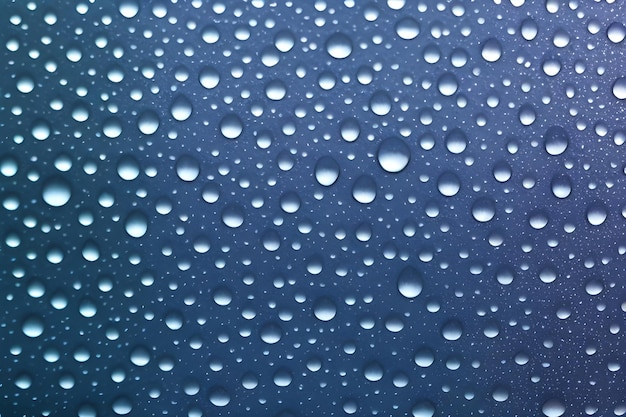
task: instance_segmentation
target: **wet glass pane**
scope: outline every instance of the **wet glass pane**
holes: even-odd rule
[[[0,3],[0,266],[0,414],[10,416],[375,416],[620,416],[625,414],[624,349],[626,222],[625,190],[626,10],[618,1],[494,0],[468,1],[389,0],[385,1],[127,0],[7,1]]]

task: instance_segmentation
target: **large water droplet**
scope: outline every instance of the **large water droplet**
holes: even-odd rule
[[[406,266],[400,273],[398,277],[397,284],[397,288],[401,295],[411,300],[421,294],[423,287],[423,279],[421,274],[418,270],[411,266]]]
[[[352,52],[352,48],[353,48],[351,39],[346,35],[342,33],[338,32],[333,34],[327,39],[326,44],[326,50],[328,54],[332,57],[336,59],[344,59],[348,57]]]
[[[42,319],[38,316],[33,315],[25,319],[22,325],[22,330],[25,335],[31,338],[35,338],[41,336],[44,331],[44,323]]]
[[[492,199],[485,197],[481,197],[476,200],[472,206],[472,215],[475,220],[482,223],[491,221],[495,217],[496,207],[495,203]]]
[[[53,207],[61,207],[68,203],[72,195],[70,183],[60,177],[52,177],[44,182],[42,193],[43,200],[49,205]]]
[[[405,169],[409,162],[411,155],[410,147],[402,140],[396,137],[391,137],[381,142],[378,149],[377,158],[381,168],[390,173],[397,173]]]
[[[546,151],[549,155],[555,156],[560,155],[566,151],[568,147],[569,143],[569,136],[566,131],[562,127],[558,126],[549,127],[544,135],[544,144]]]
[[[135,210],[128,215],[125,222],[125,229],[129,236],[134,238],[138,238],[143,237],[146,233],[148,229],[148,220],[144,213],[138,210]]]
[[[315,177],[318,183],[323,186],[330,186],[334,184],[339,177],[340,173],[340,167],[334,158],[328,156],[324,156],[319,158],[315,166]]]
[[[184,121],[188,119],[192,114],[193,110],[192,105],[188,98],[182,95],[179,95],[174,98],[170,107],[170,112],[173,118],[178,121]]]
[[[322,321],[329,321],[331,320],[336,316],[337,308],[335,304],[330,298],[326,297],[320,297],[315,303],[313,308],[314,314],[316,318]]]
[[[542,410],[543,414],[547,417],[558,417],[562,416],[565,412],[566,408],[562,401],[558,399],[552,398],[543,403]]]
[[[373,178],[367,175],[364,175],[357,178],[353,185],[352,192],[353,198],[358,202],[363,204],[367,204],[371,203],[375,200],[377,193],[377,185]]]
[[[441,333],[444,338],[449,341],[455,341],[461,338],[463,334],[463,328],[462,324],[459,320],[455,319],[451,319],[444,324],[441,329]]]
[[[223,136],[228,139],[236,139],[240,136],[243,131],[244,126],[240,118],[236,114],[232,113],[225,116],[220,122],[220,130]]]
[[[177,174],[180,179],[186,182],[191,182],[197,179],[200,173],[200,163],[193,157],[189,155],[182,155],[176,162],[175,168]]]
[[[438,179],[437,183],[437,187],[439,191],[443,196],[450,197],[455,196],[460,190],[461,186],[461,182],[457,175],[452,172],[448,171],[441,174]]]
[[[501,58],[503,50],[502,46],[498,40],[494,38],[491,38],[483,42],[481,49],[481,54],[484,60],[491,63],[497,61]]]

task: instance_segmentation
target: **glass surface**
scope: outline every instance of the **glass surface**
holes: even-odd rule
[[[0,2],[0,267],[0,415],[5,416],[392,416],[620,416],[626,414],[624,335],[626,246],[625,7],[617,1],[454,0],[320,1],[44,0]]]

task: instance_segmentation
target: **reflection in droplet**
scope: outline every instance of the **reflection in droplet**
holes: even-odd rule
[[[53,207],[61,207],[68,203],[72,194],[70,184],[64,179],[60,177],[54,177],[49,179],[44,183],[42,193],[43,200],[49,205]]]
[[[340,173],[340,167],[336,160],[329,156],[324,156],[319,158],[315,166],[315,177],[318,183],[321,185],[328,187],[332,185],[336,182],[339,177]]]
[[[406,266],[400,273],[398,277],[397,284],[397,288],[401,295],[411,300],[421,294],[423,287],[423,279],[421,274],[418,270],[411,266]]]
[[[498,40],[494,38],[491,38],[482,43],[481,54],[484,60],[488,62],[496,62],[501,58],[503,50],[502,46]]]
[[[353,185],[352,192],[353,198],[358,202],[362,204],[367,204],[371,203],[376,199],[377,191],[377,184],[371,176],[363,175],[356,179]]]
[[[187,97],[181,95],[177,95],[172,102],[170,109],[171,116],[176,120],[181,122],[187,120],[191,116],[193,111],[192,104]]]
[[[392,137],[382,141],[378,149],[377,158],[380,165],[386,172],[393,173],[397,173],[403,170],[408,165],[411,155],[410,147],[402,140],[396,137]]]
[[[496,211],[496,207],[495,202],[491,199],[487,197],[481,197],[476,200],[472,206],[472,215],[475,220],[482,223],[491,221],[495,217]]]
[[[346,35],[342,33],[338,32],[329,37],[326,42],[326,50],[328,54],[332,57],[336,59],[344,59],[348,57],[352,52],[352,42],[350,38]]]
[[[552,398],[543,403],[542,410],[543,414],[547,417],[558,417],[562,416],[565,412],[566,408],[562,401],[556,398]]]

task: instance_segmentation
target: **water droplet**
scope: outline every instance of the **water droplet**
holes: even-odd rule
[[[134,238],[138,238],[143,237],[146,233],[148,229],[148,220],[146,216],[140,210],[135,210],[128,215],[125,222],[125,229],[129,236]]]
[[[346,35],[342,33],[338,32],[333,34],[327,39],[326,44],[326,50],[329,55],[333,58],[338,59],[344,59],[348,57],[352,52],[352,48],[353,48],[351,39]]]
[[[586,215],[587,219],[590,225],[594,226],[598,226],[604,223],[608,216],[608,212],[605,206],[602,202],[595,202],[591,204],[587,207]]]
[[[211,67],[205,67],[200,70],[199,75],[199,81],[202,86],[207,89],[212,89],[218,86],[220,79],[220,74],[215,68]]]
[[[23,74],[17,79],[16,86],[18,91],[25,94],[32,92],[35,87],[35,82],[33,78],[29,75]]]
[[[133,407],[132,403],[129,398],[125,397],[117,397],[113,402],[112,406],[112,410],[118,415],[127,415],[132,411]]]
[[[265,85],[265,93],[267,98],[274,101],[279,101],[286,97],[287,92],[287,88],[285,84],[280,80],[274,80]]]
[[[548,128],[544,136],[544,144],[546,151],[549,155],[555,156],[560,155],[566,151],[569,145],[569,136],[566,130],[559,126],[553,126]]]
[[[456,174],[450,171],[446,171],[440,175],[437,182],[437,186],[438,190],[443,196],[450,197],[455,196],[460,191],[461,185],[460,180]]]
[[[435,360],[435,356],[434,352],[431,348],[427,347],[422,347],[415,352],[414,359],[415,364],[420,367],[425,368],[429,367],[433,364]]]
[[[428,400],[422,400],[414,405],[411,411],[413,417],[433,417],[436,410],[434,404]]]
[[[221,120],[220,125],[220,130],[223,136],[228,139],[236,139],[242,134],[244,126],[241,120],[236,114],[232,113],[227,115]]]
[[[117,172],[120,178],[126,181],[131,181],[135,179],[139,176],[140,172],[140,167],[138,161],[131,155],[122,155],[118,161],[117,166]]]
[[[171,330],[178,330],[182,328],[184,323],[184,318],[182,314],[178,311],[169,311],[165,316],[165,322],[167,327]]]
[[[227,406],[230,402],[230,396],[228,392],[224,388],[220,387],[215,387],[210,390],[209,397],[210,402],[215,406],[220,407]]]
[[[44,331],[44,323],[42,319],[38,316],[33,315],[28,317],[24,320],[22,326],[22,330],[25,335],[31,338],[35,338],[41,336]]]
[[[472,208],[472,215],[475,220],[482,223],[491,221],[495,217],[496,211],[496,207],[495,203],[492,199],[485,197],[480,197],[473,203]]]
[[[261,328],[260,335],[262,341],[268,344],[274,344],[280,341],[282,337],[282,332],[281,328],[277,325],[273,323],[267,323]]]
[[[191,116],[193,111],[192,104],[189,99],[182,95],[178,95],[173,100],[170,108],[170,112],[173,118],[178,121],[185,121]]]
[[[138,347],[133,348],[130,355],[130,360],[134,365],[142,367],[148,365],[151,359],[150,351],[146,347],[140,346],[136,346]]]
[[[377,158],[382,169],[390,173],[396,173],[400,172],[407,167],[411,156],[411,152],[409,146],[402,140],[396,137],[391,137],[381,142],[378,149]]]
[[[406,40],[410,40],[415,39],[419,35],[420,31],[420,26],[418,22],[414,19],[410,17],[406,17],[401,19],[396,23],[395,28],[396,34],[402,39]]]
[[[384,116],[388,114],[391,110],[392,106],[392,101],[387,92],[380,90],[374,93],[371,97],[369,103],[370,108],[372,112],[376,115],[380,116]]]
[[[231,228],[237,228],[244,224],[245,217],[245,213],[242,207],[233,203],[226,206],[222,211],[221,215],[223,223],[227,226]]]
[[[460,154],[466,149],[468,141],[465,133],[461,129],[455,128],[446,135],[445,140],[446,147],[448,151],[454,154]]]
[[[353,142],[359,138],[360,132],[360,125],[356,119],[349,118],[344,120],[341,124],[340,129],[341,138],[347,142]]]
[[[198,177],[200,173],[200,164],[197,159],[189,155],[183,155],[177,159],[175,167],[177,175],[180,179],[186,182],[191,182],[195,181]]]
[[[613,84],[612,88],[612,92],[615,97],[620,100],[625,100],[626,98],[626,77],[620,77],[616,79],[616,80]]]
[[[64,179],[60,177],[52,177],[44,182],[42,193],[43,200],[49,205],[53,207],[61,207],[68,203],[72,194],[70,184]]]
[[[570,177],[566,175],[555,175],[551,181],[551,189],[554,196],[561,199],[567,198],[571,194],[572,190],[572,183]]]
[[[138,127],[141,133],[147,135],[151,135],[155,133],[159,128],[160,122],[158,115],[154,111],[148,110],[142,113],[138,120]]]
[[[455,341],[460,339],[463,334],[463,328],[462,324],[459,320],[455,319],[451,319],[444,324],[441,329],[441,333],[444,338],[449,341]]]
[[[121,121],[116,117],[112,117],[103,121],[102,130],[104,135],[108,138],[113,139],[117,138],[121,135],[123,130]]]
[[[18,160],[14,156],[10,155],[3,155],[0,159],[0,172],[3,176],[7,177],[11,177],[17,174],[19,167]]]
[[[340,167],[336,160],[329,156],[324,156],[319,158],[315,166],[315,177],[317,181],[320,185],[328,187],[332,185],[336,182],[339,177],[340,173]]]
[[[543,403],[542,410],[543,414],[547,417],[558,417],[562,416],[565,412],[566,408],[562,401],[558,399],[552,398]]]
[[[422,274],[418,270],[411,266],[406,266],[400,273],[398,277],[397,284],[397,288],[401,295],[409,299],[415,298],[421,294],[423,287],[423,281]]]
[[[366,175],[364,175],[357,178],[353,185],[352,192],[353,198],[358,202],[362,204],[367,204],[371,203],[375,200],[377,193],[377,185],[373,178]]]
[[[535,39],[538,33],[539,28],[536,22],[531,18],[527,18],[522,21],[521,25],[521,29],[520,31],[523,38],[528,41],[531,41]]]
[[[363,372],[366,379],[371,382],[375,382],[381,380],[384,374],[384,370],[381,364],[376,361],[372,361],[365,365]]]
[[[492,393],[492,397],[495,401],[500,402],[504,402],[508,400],[510,395],[510,391],[508,387],[502,385],[498,385],[493,389]]]
[[[439,91],[442,95],[447,97],[453,95],[457,92],[459,85],[458,81],[455,75],[451,73],[445,73],[439,78],[437,86]]]
[[[45,140],[49,137],[51,133],[51,129],[49,123],[43,119],[39,119],[34,122],[31,129],[31,133],[34,138],[38,140]]]
[[[315,303],[313,309],[315,317],[321,321],[327,322],[331,320],[335,317],[337,310],[335,303],[331,299],[327,297],[320,297]]]
[[[119,3],[119,11],[122,16],[128,19],[134,18],[138,14],[139,10],[139,4],[134,0],[124,0]]]
[[[491,63],[498,61],[501,58],[503,50],[502,46],[498,40],[494,38],[491,38],[482,43],[481,54],[484,60]]]
[[[626,26],[620,22],[613,22],[608,26],[607,31],[607,37],[612,43],[617,44],[623,42],[626,37]]]

